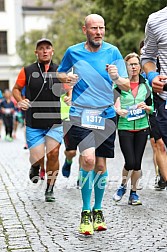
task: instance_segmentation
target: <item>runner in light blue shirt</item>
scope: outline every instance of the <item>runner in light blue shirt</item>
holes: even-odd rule
[[[115,116],[115,112],[113,106],[113,82],[109,74],[106,70],[106,65],[115,65],[118,70],[119,76],[127,78],[128,77],[125,64],[121,54],[117,47],[103,41],[100,50],[91,52],[86,48],[85,49],[86,41],[73,46],[69,47],[66,52],[58,69],[58,72],[69,72],[73,67],[73,72],[79,76],[79,80],[77,84],[73,88],[72,100],[72,104],[70,114],[74,116],[80,116],[83,108],[87,107],[94,108],[101,108],[105,109],[105,118],[110,118]]]
[[[82,29],[87,38],[87,41],[70,47],[67,50],[58,69],[58,77],[61,81],[69,84],[73,84],[77,81],[73,88],[72,97],[72,105],[70,109],[70,119],[71,127],[67,133],[70,137],[69,150],[76,150],[78,145],[81,154],[80,163],[80,184],[83,203],[81,215],[81,220],[79,228],[79,233],[86,235],[92,235],[94,231],[101,231],[107,229],[101,206],[107,178],[106,158],[114,158],[114,147],[116,124],[116,118],[113,103],[113,81],[121,89],[128,91],[130,86],[125,64],[118,48],[103,41],[105,30],[104,18],[96,14],[90,14],[85,19],[85,23]],[[93,185],[95,200],[93,208],[91,208],[91,195]],[[66,76],[70,70],[73,74]]]

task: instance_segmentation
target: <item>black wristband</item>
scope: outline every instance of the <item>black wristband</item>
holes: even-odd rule
[[[167,84],[165,84],[163,88],[163,91],[167,91]]]

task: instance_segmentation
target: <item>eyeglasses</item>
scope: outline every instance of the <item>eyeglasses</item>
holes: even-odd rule
[[[126,65],[129,67],[131,67],[136,66],[134,67],[141,65],[138,63],[131,63]]]

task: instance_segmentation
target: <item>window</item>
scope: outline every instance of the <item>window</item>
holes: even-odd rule
[[[0,11],[5,11],[5,4],[4,1],[6,0],[0,0]]]
[[[7,32],[5,31],[0,31],[0,54],[7,54]]]
[[[9,89],[9,81],[7,80],[0,80],[0,89],[3,93],[5,89]]]

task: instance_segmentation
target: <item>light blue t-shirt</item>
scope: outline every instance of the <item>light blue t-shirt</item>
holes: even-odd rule
[[[113,64],[117,66],[119,75],[122,77],[128,78],[128,76],[126,68],[125,63],[120,52],[117,47],[103,41],[101,48],[96,52],[91,52],[85,49],[85,42],[83,42],[70,47],[69,47],[65,53],[61,63],[58,68],[58,72],[63,72],[67,73],[69,71],[73,68],[73,72],[79,76],[79,81],[75,85],[73,89],[72,96],[72,105],[70,111],[70,115],[75,116],[81,116],[83,108],[97,108],[103,110],[102,116],[106,118],[111,118],[115,116],[115,112],[113,106],[114,101],[113,92],[113,83],[106,69],[106,64]]]

